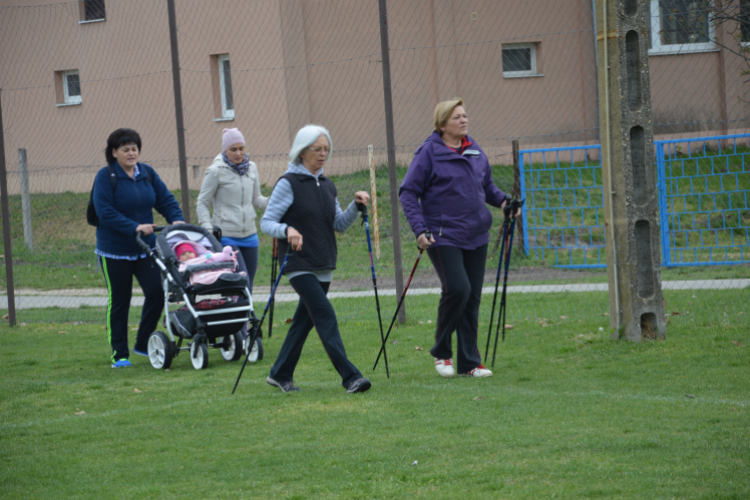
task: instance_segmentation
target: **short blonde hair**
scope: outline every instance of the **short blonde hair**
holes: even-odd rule
[[[437,104],[434,113],[434,122],[435,130],[438,134],[442,135],[441,127],[445,126],[453,111],[458,106],[464,106],[464,102],[462,98],[456,97],[451,100],[441,102]]]

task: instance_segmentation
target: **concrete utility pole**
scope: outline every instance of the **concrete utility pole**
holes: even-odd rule
[[[650,0],[596,0],[598,84],[605,217],[607,234],[607,254],[610,306],[609,311],[613,337],[640,341],[644,338],[665,338],[666,332],[660,269],[661,257],[651,100],[648,54],[648,24],[650,20]]]

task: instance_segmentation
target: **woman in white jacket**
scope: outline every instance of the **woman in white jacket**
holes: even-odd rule
[[[237,128],[223,129],[222,146],[222,153],[216,156],[211,166],[207,169],[197,202],[197,211],[200,224],[209,231],[218,226],[222,233],[221,245],[231,245],[238,254],[238,263],[241,271],[247,272],[249,289],[252,293],[254,278],[257,270],[259,242],[255,222],[256,210],[265,210],[268,203],[268,197],[261,196],[259,176],[256,164],[250,161],[247,154],[244,136]],[[213,217],[210,213],[213,205]]]

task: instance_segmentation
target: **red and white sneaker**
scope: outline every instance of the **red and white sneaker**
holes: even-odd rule
[[[480,364],[479,366],[472,370],[468,372],[460,374],[461,376],[468,377],[480,378],[485,377],[490,377],[493,375],[491,371],[484,366],[485,365]]]
[[[455,370],[451,359],[439,359],[435,358],[435,367],[438,373],[442,376],[448,378],[452,378],[455,374]]]

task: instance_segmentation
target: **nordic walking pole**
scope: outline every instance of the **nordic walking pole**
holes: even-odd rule
[[[271,261],[272,259],[271,274],[271,289],[273,290],[275,281],[276,281],[278,261],[278,246],[277,239],[273,238],[272,253]],[[275,298],[272,293],[272,300],[270,308],[269,317],[268,339],[272,338],[273,320],[275,302]]]
[[[253,329],[251,336],[249,336],[249,341],[248,345],[252,346],[256,339],[267,313],[268,312],[285,267],[289,258],[293,251],[290,243],[287,252],[279,270],[278,276],[271,292],[271,295],[264,309],[261,319]],[[232,392],[234,394],[249,358],[252,351],[249,348],[246,357],[240,371]]]
[[[510,235],[508,239],[508,247],[506,252],[505,269],[503,288],[498,316],[498,323],[496,329],[495,341],[493,351],[492,367],[494,367],[494,362],[495,362],[499,331],[502,324],[502,336],[504,342],[505,334],[506,301],[508,268],[509,266],[513,237],[513,232],[515,225],[515,219],[513,219],[510,225]]]
[[[399,301],[392,320],[374,365],[373,370],[375,370],[380,359],[380,355],[384,353],[387,341],[400,309],[402,305],[416,269],[419,263],[424,250],[420,247],[418,255],[407,282]],[[430,231],[424,233],[427,240],[431,239],[432,235]]]
[[[499,230],[498,233],[492,252],[490,254],[490,260],[495,255],[501,242],[501,238],[505,237],[504,236],[504,232],[507,228],[505,227],[505,223],[504,223]],[[502,261],[502,255],[499,260]]]
[[[504,342],[505,334],[505,327],[507,303],[507,284],[510,260],[512,248],[515,227],[517,218],[516,213],[523,205],[525,200],[512,200],[504,209],[506,219],[511,218],[505,260],[505,268],[503,288],[501,298],[500,309],[498,315],[499,322],[497,327],[493,352],[492,367],[494,367],[498,338],[498,331],[500,328],[500,324],[502,324],[502,337]]]
[[[488,330],[488,334],[485,352],[484,362],[486,362],[489,351],[491,335],[494,317],[495,308],[501,273],[503,264],[503,259],[509,224],[509,219],[505,218],[503,223],[499,232],[499,236],[502,235],[502,245],[498,265],[491,312]],[[498,316],[500,316],[500,309],[498,312]]]
[[[366,204],[357,204],[357,207],[361,214],[366,231],[369,255],[371,263],[371,270],[374,290],[379,322],[381,341],[382,344],[385,348],[385,341],[383,331],[381,312],[379,301],[376,276],[375,272],[370,235],[368,217]],[[387,376],[389,379],[389,369],[387,357],[387,354],[384,348],[383,353]]]

